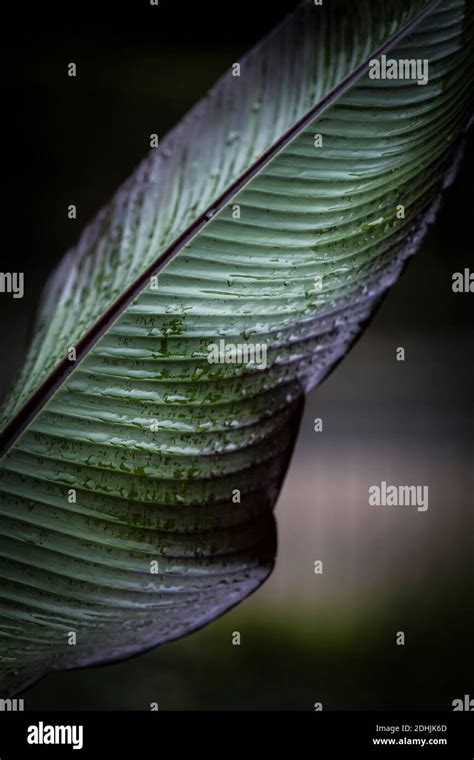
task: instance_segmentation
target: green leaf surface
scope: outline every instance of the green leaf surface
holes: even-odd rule
[[[50,279],[41,303],[35,334],[23,368],[5,406],[3,444],[6,454],[0,467],[0,661],[5,693],[17,690],[50,670],[116,659],[184,634],[210,621],[254,590],[271,571],[275,550],[274,505],[289,462],[304,398],[349,350],[388,287],[395,281],[434,217],[443,187],[451,180],[471,108],[473,10],[465,0],[397,2],[336,2],[322,8],[306,2],[241,62],[240,78],[230,70],[142,164],[90,226]],[[428,60],[429,81],[370,79],[369,61],[383,52],[390,58]],[[267,362],[209,363],[209,345],[260,345]],[[70,347],[77,349],[77,362],[67,361]],[[77,645],[67,645],[70,631],[77,632]]]

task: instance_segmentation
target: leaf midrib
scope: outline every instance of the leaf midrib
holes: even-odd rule
[[[149,284],[151,277],[156,276],[189,243],[194,239],[225,206],[242,190],[288,145],[313,121],[331,105],[365,73],[370,60],[378,57],[391,49],[417,26],[424,17],[430,14],[442,0],[432,0],[416,16],[403,26],[386,42],[370,54],[343,80],[331,90],[290,127],[220,194],[217,199],[192,221],[124,291],[104,312],[75,344],[76,359],[73,363],[66,357],[60,361],[17,412],[0,433],[0,458],[4,457],[51,398],[61,387],[110,327]]]

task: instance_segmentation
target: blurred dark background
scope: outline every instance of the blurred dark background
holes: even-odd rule
[[[309,397],[294,460],[278,504],[279,552],[274,574],[254,596],[215,623],[189,637],[123,663],[49,676],[25,694],[26,709],[147,709],[152,701],[164,709],[310,709],[320,700],[326,709],[451,708],[452,699],[474,694],[473,533],[473,294],[452,294],[451,275],[472,265],[472,139],[454,187],[449,188],[437,222],[360,342],[329,379]],[[2,271],[25,271],[25,298],[0,297],[0,395],[4,394],[21,360],[32,315],[46,277],[83,228],[147,152],[150,132],[166,133],[215,80],[296,3],[200,3],[159,0],[159,7],[133,2],[21,3],[2,30],[4,95]],[[430,489],[429,511],[368,507],[367,488],[383,480],[397,484],[428,484]],[[67,220],[67,205],[77,204],[78,220]],[[406,347],[406,362],[394,360],[397,346]],[[313,433],[314,417],[323,417],[323,433]],[[231,646],[231,632],[241,631],[241,647]],[[407,645],[398,648],[394,635],[403,629]],[[67,63],[76,62],[79,76],[68,78]],[[314,560],[323,560],[324,574],[314,575]]]

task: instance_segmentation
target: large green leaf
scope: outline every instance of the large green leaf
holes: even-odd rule
[[[211,620],[254,590],[271,570],[275,548],[272,510],[289,461],[305,393],[323,379],[352,344],[382,296],[418,246],[436,210],[442,188],[449,182],[470,111],[473,12],[465,0],[361,2],[331,2],[322,7],[306,2],[241,62],[240,77],[229,71],[173,132],[163,139],[90,226],[53,275],[45,291],[34,337],[23,368],[5,406],[0,475],[1,534],[0,650],[5,693],[16,691],[48,670],[118,658],[184,634]],[[368,61],[384,53],[393,58],[429,60],[429,81],[370,79]],[[265,346],[267,367],[250,362],[209,364],[209,345],[219,342]],[[67,642],[71,631],[78,635],[75,647]],[[76,362],[67,358],[70,347],[76,349]]]

